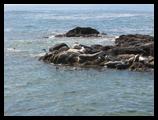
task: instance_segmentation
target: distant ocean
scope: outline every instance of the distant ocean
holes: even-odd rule
[[[121,71],[110,69],[94,69],[90,68],[84,69],[69,67],[61,67],[58,69],[53,65],[44,63],[38,60],[39,56],[43,53],[42,49],[47,49],[55,44],[63,42],[71,46],[75,42],[77,41],[82,44],[89,45],[93,44],[110,45],[114,44],[114,39],[120,35],[125,34],[145,34],[154,36],[154,14],[152,11],[120,10],[109,10],[103,7],[99,9],[94,7],[92,8],[82,9],[78,8],[74,9],[69,8],[55,9],[51,9],[9,10],[4,11],[4,103],[4,115],[17,115],[21,116],[34,115],[44,115],[48,116],[53,115],[100,115],[140,115],[144,116],[149,115],[154,115],[154,72],[134,72],[126,70],[121,70]],[[55,38],[54,36],[65,32],[77,26],[94,28],[103,33],[107,33],[107,37],[99,38]]]

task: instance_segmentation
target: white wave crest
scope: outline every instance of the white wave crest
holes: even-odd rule
[[[20,52],[23,51],[15,48],[14,48],[7,48],[7,51],[12,52]]]
[[[95,15],[97,14],[92,14],[90,13],[89,15],[85,14],[81,14],[75,15],[76,14],[70,15],[63,15],[55,16],[53,15],[51,16],[47,14],[41,14],[35,15],[35,19],[40,19],[38,18],[42,19],[40,18],[44,19],[59,20],[75,20],[82,19],[80,20],[93,19],[109,19],[113,18],[126,17],[130,17],[141,16],[142,14],[124,13],[119,13],[121,14],[115,13],[105,13],[99,14]]]
[[[115,39],[119,38],[119,36],[115,36]]]
[[[45,53],[34,54],[30,54],[31,57],[40,57],[45,55],[47,53],[43,52]]]
[[[54,38],[55,36],[56,35],[52,35],[47,38]]]

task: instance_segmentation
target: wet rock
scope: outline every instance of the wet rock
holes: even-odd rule
[[[43,56],[40,57],[39,60],[48,61],[51,56],[52,56],[52,53],[48,52],[50,53],[47,53]]]
[[[78,55],[78,53],[64,51],[60,53],[55,56],[57,58],[53,60],[55,61],[52,61],[56,64],[74,64],[72,63],[77,62],[77,58],[76,58]]]
[[[143,49],[135,47],[115,47],[111,49],[110,48],[109,52],[114,55],[125,54],[145,54],[146,53]]]
[[[97,51],[101,51],[103,47],[102,45],[96,44],[94,45],[89,46],[91,47],[91,48],[96,50]]]
[[[154,57],[153,56],[149,56],[148,59],[149,63],[150,62],[154,61]]]
[[[150,68],[154,68],[154,61],[148,63],[146,63],[146,66]]]
[[[154,41],[154,37],[148,35],[134,34],[133,35],[131,34],[127,35],[123,35],[119,36],[120,37],[115,40],[116,45],[121,46],[138,46],[143,44],[146,43],[153,41]]]
[[[136,56],[133,54],[121,54],[117,56],[119,59],[125,60],[129,60],[130,58]]]
[[[128,64],[122,63],[121,64],[117,64],[116,67],[118,69],[126,69],[130,66]]]
[[[98,44],[96,44],[89,46],[77,43],[77,41],[72,47],[68,47],[65,43],[57,44],[49,49],[48,53],[45,49],[45,52],[47,52],[44,56],[40,57],[39,60],[43,60],[45,62],[51,63],[58,64],[82,67],[99,67],[107,66],[107,68],[122,69],[126,69],[140,71],[145,71],[149,69],[150,68],[154,69],[154,39],[152,36],[135,34],[136,35],[123,35],[116,39],[116,45],[109,45],[105,46]],[[78,34],[79,28],[74,29],[70,32],[75,32],[73,33],[81,35],[85,32],[79,32]]]
[[[68,37],[82,37],[80,36],[85,37],[89,37],[93,36],[97,37],[99,33],[97,30],[90,27],[77,27],[69,31],[65,34],[67,38]]]
[[[109,61],[119,61],[122,60],[118,58],[118,57],[110,55],[105,55],[105,57],[104,57],[106,62]]]
[[[65,34],[58,34],[60,35],[55,35],[55,37],[65,37]]]
[[[108,67],[106,68],[116,68],[118,66],[116,65],[123,64],[123,62],[121,61],[110,61],[104,64],[104,65]]]
[[[58,50],[63,47],[68,48],[69,48],[68,45],[67,45],[64,43],[59,43],[61,44],[56,44],[56,45],[50,48],[49,49],[50,53],[51,52],[55,50]]]
[[[146,43],[139,46],[138,48],[143,50],[144,51],[143,55],[148,56],[154,56],[154,42],[148,42],[150,43]]]
[[[129,68],[130,70],[137,71],[146,71],[147,68],[146,65],[140,62],[133,62],[133,63]]]
[[[107,46],[103,46],[102,49],[104,51],[106,51],[111,49],[115,46],[108,45]]]

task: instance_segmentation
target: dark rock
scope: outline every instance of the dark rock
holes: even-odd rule
[[[50,53],[51,52],[55,50],[58,50],[63,47],[69,48],[68,45],[67,45],[64,43],[59,43],[61,44],[56,44],[56,45],[50,48],[49,49]]]
[[[93,36],[97,37],[99,33],[98,31],[90,27],[77,27],[69,31],[64,35],[67,37],[78,37],[82,36],[85,37],[89,37]]]
[[[96,45],[91,45],[91,48],[94,49],[98,50],[98,51],[102,50],[103,46],[98,44],[94,44]]]
[[[107,35],[107,33],[102,32],[101,35]]]
[[[106,51],[111,49],[115,46],[111,46],[110,45],[106,46],[103,46],[102,49],[104,51]]]
[[[49,36],[45,36],[42,38],[49,38]]]
[[[60,35],[55,35],[55,37],[65,37],[65,34],[58,34]]]
[[[39,59],[39,61],[44,59],[44,56],[40,56],[42,57],[39,57],[38,61]]]
[[[146,71],[146,67],[147,69],[146,65],[140,62],[133,62],[133,63],[129,68],[130,70],[139,71]]]
[[[146,53],[143,49],[135,47],[115,47],[111,49],[110,48],[109,52],[114,55],[125,54],[145,54]]]
[[[132,35],[130,34],[128,35],[122,35],[118,38],[115,40],[115,43],[119,46],[132,46],[130,45],[134,46],[138,46],[144,43],[147,43],[155,40],[154,39],[152,36],[146,35],[136,34]]]
[[[148,63],[146,63],[146,66],[150,68],[154,68],[154,61]]]
[[[116,67],[118,69],[126,69],[130,66],[129,65],[124,63],[124,65],[122,62],[121,64],[117,64]]]
[[[58,51],[59,52],[66,51],[70,49],[69,47],[65,46],[61,47]]]
[[[104,57],[106,62],[111,61],[119,61],[122,60],[118,58],[118,57],[110,55],[105,55],[105,57]]]
[[[123,64],[122,61],[110,61],[104,64],[104,65],[108,67],[109,68],[117,68],[115,67],[119,64]]]
[[[46,53],[44,56],[40,57],[40,60],[46,61],[50,60],[49,59],[52,55],[52,53]]]
[[[39,58],[39,60],[43,60],[45,62],[66,65],[84,67],[98,67],[107,66],[107,68],[122,69],[127,69],[139,71],[144,71],[148,69],[153,69],[154,67],[154,38],[150,36],[146,35],[142,35],[137,34],[133,35],[123,35],[116,39],[116,45],[110,46],[112,45],[104,46],[97,44],[89,46],[80,44],[76,42],[73,47],[74,48],[70,48],[64,43],[58,44],[50,48],[48,52],[43,56]],[[90,34],[94,32],[86,32],[80,28],[76,28],[68,32],[72,33],[70,32],[74,33],[69,36],[71,36],[74,34],[79,34],[75,36],[80,36],[84,34]]]
[[[73,64],[75,62],[77,62],[76,56],[77,58],[78,54],[76,53],[63,51],[63,52],[58,53],[55,57],[56,57],[53,62],[56,64]]]
[[[130,58],[136,56],[133,54],[121,54],[116,57],[122,60],[129,60]]]
[[[143,55],[148,56],[154,56],[154,42],[148,42],[150,43],[143,44],[137,48],[143,49],[141,50],[145,51]]]

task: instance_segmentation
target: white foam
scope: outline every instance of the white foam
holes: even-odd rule
[[[119,36],[115,36],[115,39],[119,38]]]
[[[19,50],[14,48],[7,48],[7,51],[14,52],[21,52],[23,50]]]
[[[30,54],[31,57],[40,57],[45,55],[47,53],[43,52],[45,53],[34,54]]]
[[[56,35],[53,35],[49,36],[49,38],[54,38],[55,36]]]
[[[57,15],[59,16],[54,15],[42,14],[35,15],[35,19],[40,19],[38,18],[42,19],[46,19],[59,20],[75,20],[82,19],[80,20],[93,19],[109,19],[113,18],[126,17],[132,17],[144,15],[142,14],[125,13],[119,13],[121,14],[115,13],[108,13],[96,14],[92,14],[90,13],[87,17],[87,14],[82,14],[74,15],[76,14],[70,15]]]

